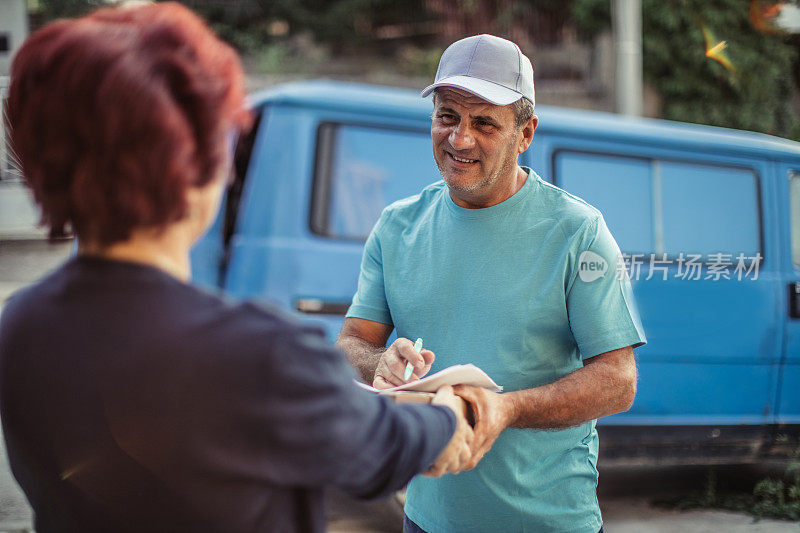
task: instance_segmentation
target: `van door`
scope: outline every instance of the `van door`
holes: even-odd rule
[[[777,368],[781,351],[779,327],[778,252],[765,237],[761,198],[769,191],[764,178],[771,169],[766,162],[704,153],[650,146],[637,147],[633,138],[629,144],[607,142],[595,139],[551,138],[554,183],[599,208],[626,257],[648,344],[637,350],[640,378],[637,397],[631,411],[602,420],[604,424],[691,427],[718,435],[720,426],[750,426],[756,436],[773,419]]]
[[[778,424],[785,426],[793,426],[796,433],[800,427],[800,161],[792,165],[781,165],[778,174],[778,209],[781,231],[781,248],[784,252],[782,259],[783,271],[783,286],[786,304],[781,306],[780,311],[785,321],[784,338],[784,349],[781,364],[778,400]]]
[[[374,117],[338,116],[321,116],[317,127],[316,148],[310,203],[310,215],[306,222],[306,239],[327,251],[317,261],[309,262],[309,274],[328,280],[324,287],[301,283],[292,288],[292,308],[306,315],[327,315],[325,325],[332,340],[338,333],[356,288],[364,242],[385,207],[394,201],[418,194],[426,186],[440,179],[432,156],[429,124],[423,123],[418,125],[392,121],[382,118],[376,123]],[[334,265],[338,265],[336,275],[331,275]]]
[[[364,241],[386,205],[399,199],[419,193],[425,186],[440,179],[431,152],[429,121],[296,106],[274,105],[256,143],[255,153],[241,202],[235,233],[230,241],[231,256],[224,283],[226,291],[234,297],[268,298],[284,308],[301,314],[305,320],[324,327],[331,340],[337,335],[356,288]]]

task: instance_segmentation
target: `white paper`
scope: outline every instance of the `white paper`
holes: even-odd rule
[[[358,385],[365,389],[373,392],[382,393],[401,391],[436,392],[442,385],[456,385],[460,384],[486,388],[495,392],[500,392],[504,389],[494,382],[483,370],[472,364],[455,365],[420,379],[398,386],[386,389],[380,389],[358,382]]]

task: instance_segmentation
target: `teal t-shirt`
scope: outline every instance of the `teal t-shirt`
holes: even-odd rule
[[[508,392],[549,384],[582,367],[582,360],[617,348],[642,345],[645,339],[619,249],[598,211],[580,199],[542,180],[528,168],[529,177],[521,189],[506,201],[484,209],[467,209],[455,205],[444,182],[434,183],[415,196],[394,203],[385,209],[366,242],[357,291],[347,315],[393,325],[399,337],[420,338],[436,355],[431,373],[455,364],[475,363]],[[408,486],[405,511],[411,520],[430,533],[506,531],[597,532],[602,524],[596,493],[598,439],[593,420],[565,430],[506,429],[474,470],[435,479],[416,477]]]

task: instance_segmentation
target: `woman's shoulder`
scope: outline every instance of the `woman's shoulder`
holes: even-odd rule
[[[304,323],[268,300],[236,300],[192,286],[186,286],[185,290],[191,293],[191,298],[187,298],[183,305],[188,307],[191,317],[185,316],[181,319],[182,326],[177,338],[201,345],[197,348],[208,352],[211,357],[216,352],[223,351],[235,357],[261,356],[282,346],[299,342],[303,344],[311,344],[321,347],[325,346],[325,337],[323,328]]]
[[[42,278],[29,285],[21,287],[15,291],[6,299],[0,302],[0,324],[19,323],[35,319],[50,308],[52,301],[56,298],[64,284],[64,270],[67,264],[64,264]]]

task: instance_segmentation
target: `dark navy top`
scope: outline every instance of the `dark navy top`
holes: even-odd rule
[[[447,408],[421,405],[399,405],[356,387],[352,370],[341,353],[326,345],[322,332],[283,315],[278,310],[253,303],[230,303],[148,266],[79,256],[9,301],[0,319],[0,412],[12,471],[34,509],[37,532],[136,531],[271,531],[324,531],[322,488],[333,485],[360,497],[376,497],[401,488],[412,476],[430,466],[454,432],[455,418]]]

